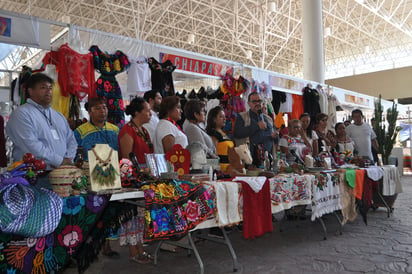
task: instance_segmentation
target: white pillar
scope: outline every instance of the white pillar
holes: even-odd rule
[[[322,5],[322,0],[302,0],[302,28],[303,50],[303,63],[304,79],[315,81],[323,84],[325,79],[324,68],[324,58],[323,35]]]

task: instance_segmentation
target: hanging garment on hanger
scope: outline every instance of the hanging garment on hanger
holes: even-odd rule
[[[148,65],[146,57],[142,57],[134,58],[129,56],[130,65],[127,69],[128,78],[127,81],[127,91],[128,95],[140,95],[147,91],[150,91],[152,88],[151,75],[151,71]]]
[[[58,74],[55,65],[50,64],[45,67],[44,73],[54,80],[52,87],[52,100],[51,104],[52,108],[61,113],[67,118],[65,119],[69,118],[70,96],[62,96],[60,86],[58,80]]]
[[[299,119],[301,114],[305,113],[304,112],[303,101],[303,96],[295,94],[292,94],[292,112],[288,114],[288,120],[297,119]]]
[[[108,110],[108,121],[114,124],[120,128],[124,125],[125,121],[124,108],[125,110],[121,89],[115,77],[118,73],[124,72],[129,65],[128,57],[122,51],[117,51],[111,55],[101,51],[97,46],[93,46],[88,50],[93,54],[94,66],[97,71],[102,74],[96,82],[97,86],[96,90],[97,96],[105,98]]]
[[[286,102],[286,95],[285,93],[280,91],[272,90],[272,105],[274,109],[274,111],[277,115],[279,113],[279,109],[281,104],[282,103]]]
[[[43,60],[43,65],[53,64],[56,65],[58,72],[58,80],[62,95],[67,97],[70,94],[78,96],[81,99],[89,95],[89,98],[96,97],[93,57],[91,53],[84,54],[80,54],[69,47],[67,43],[59,47],[58,51],[52,51],[46,54]]]
[[[337,117],[336,108],[338,105],[338,101],[335,95],[330,95],[332,96],[328,96],[328,115],[329,115],[327,123],[327,127],[328,129],[333,131],[334,133],[334,127],[337,122]]]
[[[176,67],[172,63],[169,59],[163,63],[159,63],[155,58],[151,57],[148,60],[149,67],[152,73],[151,78],[152,85],[152,89],[159,90],[163,97],[168,96],[174,95],[175,93],[172,74]]]
[[[288,113],[292,112],[292,94],[288,93],[286,93],[286,100],[280,104],[279,111],[280,112],[284,113]]]
[[[321,112],[320,106],[319,103],[319,94],[317,90],[309,87],[305,87],[303,90],[303,95],[304,111],[310,114],[311,122],[310,126],[313,126],[314,123],[316,118],[316,115]]]

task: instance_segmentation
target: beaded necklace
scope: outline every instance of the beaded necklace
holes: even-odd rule
[[[137,135],[139,137],[146,143],[149,148],[150,151],[153,151],[153,145],[151,141],[150,137],[147,131],[142,127],[142,131],[140,131],[139,127],[132,121],[134,120],[130,120],[130,126],[133,128]]]

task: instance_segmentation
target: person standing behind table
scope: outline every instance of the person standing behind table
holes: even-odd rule
[[[62,165],[72,164],[77,148],[77,144],[73,132],[70,128],[65,117],[60,113],[52,109],[50,105],[52,100],[52,89],[53,79],[42,73],[38,73],[31,76],[28,80],[26,86],[29,96],[27,103],[17,108],[11,115],[6,127],[6,132],[14,144],[13,151],[13,160],[21,160],[24,154],[28,152],[32,153],[36,159],[41,159],[45,161],[47,165],[46,170],[49,171]],[[49,181],[47,176],[38,178],[37,186],[51,188]]]
[[[130,159],[129,155],[132,151],[135,155],[139,164],[146,164],[145,155],[147,153],[153,153],[153,146],[148,132],[142,125],[150,121],[151,117],[151,111],[148,103],[141,97],[135,97],[126,108],[126,114],[132,116],[130,122],[123,126],[119,135],[120,158],[126,158]],[[152,258],[151,255],[144,251],[143,244],[144,222],[144,209],[140,207],[137,207],[137,215],[132,217],[129,221],[120,225],[120,246],[129,245],[129,260],[137,263],[144,264],[149,263]]]
[[[369,158],[371,160],[373,160],[372,150],[371,149],[372,145],[378,151],[378,146],[375,133],[372,129],[369,124],[363,122],[363,115],[361,110],[357,109],[352,111],[352,120],[355,122],[346,127],[347,135],[354,141],[358,154],[356,155]]]
[[[146,164],[145,154],[150,154],[154,152],[153,145],[150,136],[149,131],[145,129],[143,125],[150,121],[151,117],[151,111],[147,102],[143,98],[139,97],[135,97],[131,102],[126,108],[126,114],[132,116],[132,119],[121,130],[119,136],[120,158],[129,158],[129,153],[132,152],[136,155],[137,160],[139,164]]]
[[[187,137],[180,128],[180,127],[176,122],[180,120],[182,112],[180,102],[180,98],[177,96],[169,96],[164,98],[163,97],[160,107],[159,115],[159,119],[160,119],[155,132],[154,147],[155,153],[164,154],[171,150],[175,144],[180,144],[184,148],[188,147],[188,142]]]
[[[226,172],[229,165],[228,154],[228,149],[234,147],[234,143],[227,135],[223,130],[226,123],[225,112],[221,106],[216,106],[209,111],[207,119],[206,131],[211,137],[216,149],[219,159],[220,165],[222,172]]]
[[[217,158],[216,149],[211,137],[208,135],[204,129],[200,127],[200,124],[206,122],[206,116],[205,103],[197,99],[193,99],[186,102],[184,109],[184,113],[188,123],[184,123],[183,130],[187,137],[189,145],[196,143],[201,144],[202,148],[206,154],[206,158]]]
[[[118,152],[119,148],[118,143],[118,138],[119,130],[117,126],[106,121],[107,119],[108,111],[105,100],[99,97],[100,98],[92,98],[86,103],[85,107],[88,112],[90,119],[88,122],[81,125],[73,132],[79,147],[83,147],[84,151],[83,159],[88,162],[88,151],[92,149],[96,144],[107,144],[113,149]]]
[[[345,153],[345,151],[349,152],[350,151],[352,155],[355,148],[355,145],[351,138],[347,136],[346,131],[346,126],[341,122],[335,124],[335,128],[336,136],[335,135],[336,144],[335,151],[339,153]]]
[[[117,151],[119,150],[118,143],[118,136],[119,130],[117,126],[106,121],[107,120],[108,112],[106,102],[103,98],[100,97],[96,98],[91,98],[85,105],[85,107],[88,112],[90,121],[81,125],[74,130],[74,135],[79,146],[84,148],[83,159],[88,162],[88,151],[92,149],[97,144],[108,144],[113,150]],[[115,258],[119,257],[119,254],[111,249],[110,242],[107,238],[102,249],[102,254],[106,256]],[[109,232],[112,234],[109,238],[117,237],[117,233]]]
[[[244,144],[249,138],[250,145],[250,149],[252,153],[254,162],[255,165],[261,161],[255,156],[258,145],[263,144],[264,151],[268,151],[271,155],[273,151],[273,142],[277,135],[276,131],[273,128],[273,122],[271,122],[271,117],[263,113],[262,108],[263,100],[257,92],[251,92],[248,97],[248,104],[251,110],[239,114],[236,118],[233,133],[236,146]]]
[[[150,110],[151,116],[150,121],[144,124],[143,126],[149,133],[151,141],[152,140],[154,140],[156,127],[159,121],[159,117],[158,114],[162,100],[162,97],[159,91],[155,90],[152,90],[145,93],[143,98],[149,103]]]

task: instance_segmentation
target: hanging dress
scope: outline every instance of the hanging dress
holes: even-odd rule
[[[124,107],[121,89],[115,77],[119,73],[124,72],[129,65],[129,61],[126,55],[122,51],[117,51],[113,54],[108,54],[103,52],[96,46],[92,46],[89,50],[93,55],[94,65],[95,69],[102,74],[96,82],[96,90],[97,96],[105,99],[108,110],[108,121],[114,124],[120,128],[124,125],[125,122]]]

